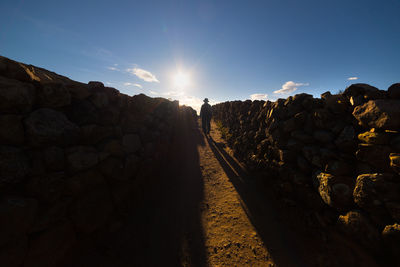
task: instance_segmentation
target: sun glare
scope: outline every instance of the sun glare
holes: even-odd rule
[[[174,76],[174,86],[181,89],[185,88],[190,85],[190,78],[188,74],[187,73],[179,72]]]

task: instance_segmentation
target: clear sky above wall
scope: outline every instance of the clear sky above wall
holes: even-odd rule
[[[390,84],[400,81],[400,1],[394,0],[376,1],[324,1],[273,0],[255,1],[104,1],[99,0],[93,1],[40,1],[2,0],[0,4],[0,54],[9,58],[42,67],[82,82],[98,80],[129,95],[143,93],[152,96],[170,97],[197,108],[207,96],[212,103],[229,100],[260,99],[275,99],[303,92],[317,96],[328,90],[334,93],[356,82],[368,83],[385,90]]]

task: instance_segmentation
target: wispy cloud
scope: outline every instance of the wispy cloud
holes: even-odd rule
[[[127,73],[128,72],[132,74],[132,75],[136,75],[139,78],[147,82],[155,82],[159,83],[159,82],[155,75],[154,75],[150,72],[146,70],[135,67],[136,68],[126,69]]]
[[[350,77],[346,80],[356,80],[360,78],[357,77]]]
[[[119,71],[119,69],[115,67],[107,67],[107,69],[114,71]]]
[[[135,83],[126,82],[122,84],[125,86],[134,86],[139,88],[143,88],[142,85]]]
[[[287,94],[291,93],[295,91],[301,86],[307,86],[310,84],[308,83],[296,83],[292,81],[287,81],[287,82],[283,84],[281,89],[274,91],[275,94]]]
[[[268,99],[268,94],[263,94],[258,93],[254,94],[251,94],[250,97],[252,101],[257,100],[262,100],[267,101]]]

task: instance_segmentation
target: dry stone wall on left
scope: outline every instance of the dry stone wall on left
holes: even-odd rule
[[[106,87],[100,82],[79,83],[46,70],[0,57],[0,266],[57,266],[69,250],[84,238],[90,236],[100,236],[118,227],[135,204],[144,188],[154,182],[155,171],[162,162],[171,140],[179,109],[179,103],[160,98],[151,98],[144,95],[129,96],[122,94],[114,88]]]

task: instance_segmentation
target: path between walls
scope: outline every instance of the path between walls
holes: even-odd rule
[[[329,246],[324,243],[319,235],[307,230],[304,224],[304,218],[296,217],[298,214],[277,203],[273,195],[266,194],[264,189],[252,178],[230,154],[214,124],[211,133],[211,138],[206,138],[201,132],[199,124],[187,116],[181,119],[167,165],[162,169],[155,185],[143,196],[142,204],[125,225],[106,241],[103,246],[80,248],[80,256],[72,255],[66,266],[92,266],[161,266],[342,266],[372,265],[366,264],[369,260],[368,256],[363,255],[355,260],[346,253],[354,254],[353,250],[345,246],[340,249],[330,250]],[[347,255],[351,260],[345,260]],[[334,260],[337,256],[342,258]]]

